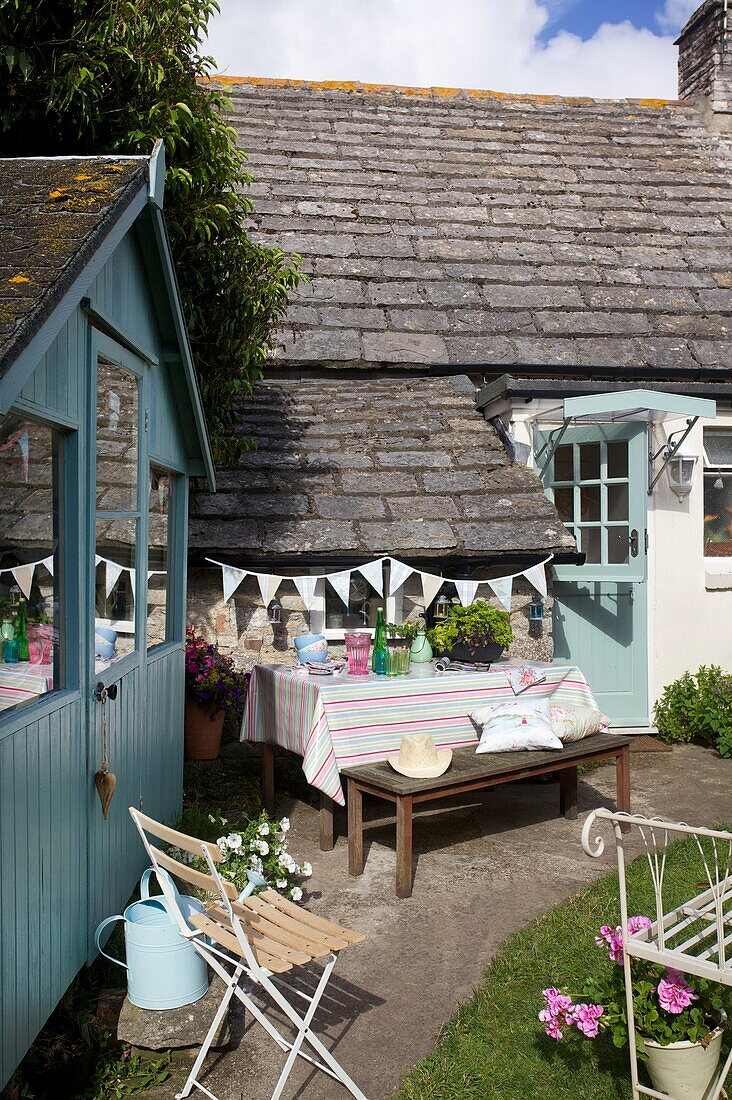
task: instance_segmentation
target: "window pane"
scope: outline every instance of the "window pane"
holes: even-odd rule
[[[151,468],[148,505],[149,521],[148,575],[147,637],[148,649],[163,642],[167,639],[167,616],[169,521],[170,498],[172,482],[172,475]]]
[[[97,673],[136,649],[134,618],[135,590],[137,573],[136,562],[137,520],[131,519],[98,519],[96,538],[97,555],[96,582],[95,656]]]
[[[704,556],[725,557],[732,557],[732,474],[722,474],[715,472],[706,472],[704,478]]]
[[[607,443],[607,478],[624,478],[628,477],[628,446],[627,441],[615,441]]]
[[[574,488],[558,488],[554,490],[554,500],[557,511],[561,519],[566,523],[572,523],[574,519]]]
[[[629,541],[630,533],[628,527],[625,526],[621,527],[607,527],[608,553],[608,563],[613,564],[628,564],[630,547]]]
[[[580,444],[580,481],[600,479],[600,442]]]
[[[0,417],[0,620],[0,710],[34,702],[39,696],[63,686],[60,650],[60,578],[58,488],[60,477],[60,436],[49,426],[10,415]]]
[[[385,596],[380,596],[362,575],[354,571],[351,576],[348,608],[332,587],[326,581],[325,588],[325,625],[327,629],[347,629],[375,627],[378,607],[386,608]]]
[[[608,520],[613,521],[628,520],[628,510],[629,490],[627,484],[607,485],[607,496]]]
[[[554,457],[554,482],[560,482],[573,481],[574,477],[573,458],[573,447],[570,445],[560,445],[556,450]]]
[[[732,431],[722,432],[715,432],[704,430],[704,447],[708,463],[711,467],[720,466],[732,466]]]
[[[130,373],[100,357],[98,364],[97,399],[97,508],[106,511],[137,511],[137,455],[138,409],[137,379]]]
[[[586,555],[586,564],[599,564],[601,561],[601,530],[598,526],[597,528],[580,528],[580,551]]]
[[[580,504],[581,520],[589,522],[598,522],[600,519],[600,486],[582,487],[580,490]]]

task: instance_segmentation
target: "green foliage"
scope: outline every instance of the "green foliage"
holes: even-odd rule
[[[213,59],[201,55],[200,47],[209,19],[219,9],[213,0],[56,0],[52,3],[0,0],[0,33],[4,47],[0,57],[0,138],[3,156],[109,153],[149,155],[155,139],[163,138],[168,166],[166,181],[166,221],[216,459],[231,462],[244,444],[233,435],[236,398],[250,391],[273,344],[273,332],[286,307],[288,293],[300,280],[296,258],[290,262],[279,250],[256,246],[247,236],[243,224],[252,207],[245,193],[251,178],[245,170],[245,155],[236,148],[234,131],[223,120],[231,101],[201,81],[214,69]]]
[[[696,674],[686,672],[677,680],[666,687],[655,708],[655,720],[661,739],[668,743],[696,741],[715,747],[723,757],[732,757],[732,675],[726,673],[718,666],[700,666]]]
[[[387,636],[393,639],[400,638],[412,642],[420,631],[420,623],[406,623],[397,624],[393,623],[386,623],[386,628]]]
[[[479,600],[467,607],[452,605],[445,620],[438,622],[428,633],[430,643],[441,653],[449,652],[459,642],[475,647],[488,645],[494,643],[506,648],[513,642],[513,633],[508,612],[493,608],[483,601]]]

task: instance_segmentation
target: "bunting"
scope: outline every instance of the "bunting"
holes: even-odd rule
[[[26,599],[30,599],[31,591],[35,569],[35,563],[31,563],[15,567],[11,571],[14,578],[24,595]]]
[[[424,604],[425,610],[430,607],[432,603],[444,582],[444,578],[440,576],[436,576],[425,572],[420,572],[421,578]]]
[[[350,606],[349,605],[351,576],[351,570],[341,570],[343,571],[327,575],[327,580],[339,596],[346,607]]]
[[[544,599],[547,595],[547,584],[545,570],[545,561],[526,569],[522,574],[535,588]]]
[[[497,578],[486,582],[506,611],[510,611],[513,585],[513,577],[509,576],[507,577]]]
[[[404,583],[414,571],[411,567],[396,559],[392,558],[391,563],[390,585],[389,596],[393,595],[399,587],[401,587]]]
[[[365,563],[357,568],[358,570],[379,595],[383,597],[383,565],[384,559],[380,558],[371,562]]]
[[[229,566],[223,566],[223,597],[225,603],[231,597],[247,575],[246,571]]]
[[[473,603],[478,586],[480,582],[476,581],[462,579],[458,579],[454,581],[459,600],[463,607],[467,607]]]
[[[293,577],[292,579],[305,606],[308,611],[312,610],[315,600],[315,595],[318,577],[310,575],[303,575],[305,576]]]
[[[106,559],[102,559],[105,563],[106,567],[105,574],[105,596],[109,598],[124,568],[115,562]]]
[[[267,574],[255,573],[264,605],[266,608],[274,598],[281,582],[284,578],[271,574]]]

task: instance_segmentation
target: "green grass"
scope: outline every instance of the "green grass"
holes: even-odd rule
[[[405,1078],[394,1100],[600,1100],[626,1100],[631,1097],[627,1049],[615,1050],[607,1037],[592,1041],[573,1035],[570,1042],[556,1043],[545,1036],[536,1015],[541,1007],[540,989],[553,985],[578,989],[591,974],[601,972],[608,958],[593,942],[599,925],[619,923],[618,877],[612,873],[578,892],[570,900],[510,937],[485,973],[484,980],[469,1003],[464,1004],[442,1030],[435,1050]],[[677,904],[700,892],[702,870],[694,842],[682,842],[670,848],[664,897],[667,904]],[[630,913],[653,914],[653,895],[647,864],[642,858],[628,868]]]

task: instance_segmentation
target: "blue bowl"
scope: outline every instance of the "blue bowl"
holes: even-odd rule
[[[306,634],[298,636],[294,639],[298,657],[301,664],[305,664],[311,661],[324,663],[328,658],[328,644],[326,639],[323,635],[317,634]]]
[[[111,660],[115,652],[117,637],[117,633],[113,630],[99,626],[95,628],[95,656],[104,660]]]

